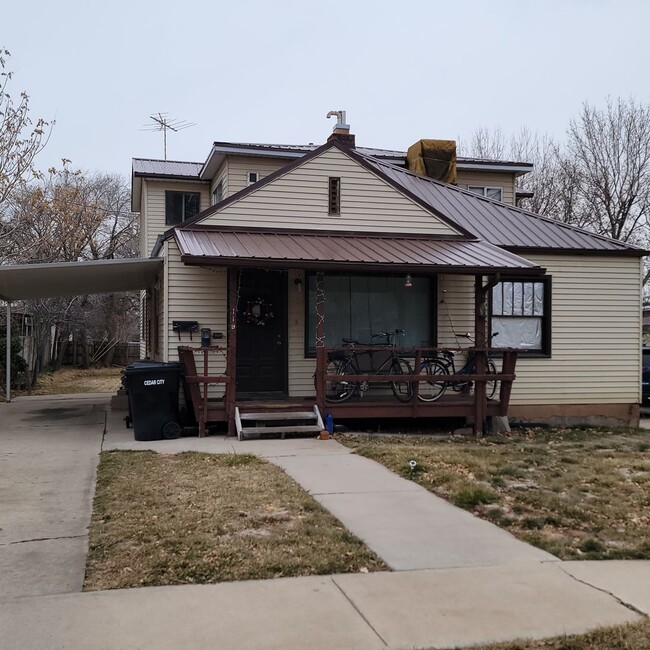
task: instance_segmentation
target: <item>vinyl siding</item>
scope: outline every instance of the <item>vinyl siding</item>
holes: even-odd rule
[[[288,227],[347,231],[456,234],[455,230],[338,150],[330,149],[266,185],[201,221],[205,225],[225,225],[243,227]],[[341,177],[341,215],[328,215],[328,177]]]
[[[230,156],[228,159],[229,165],[228,184],[229,192],[226,196],[233,194],[247,187],[247,172],[258,172],[260,180],[281,168],[291,162],[286,159],[279,159],[243,156]]]
[[[641,266],[638,259],[625,257],[553,255],[535,254],[528,258],[546,268],[552,279],[552,358],[519,358],[517,365],[517,378],[513,386],[512,403],[523,405],[560,404],[637,403],[639,399],[640,346],[641,334],[640,300]],[[178,335],[172,331],[172,320],[197,320],[200,327],[209,327],[215,332],[227,333],[227,272],[225,268],[205,269],[183,265],[174,240],[166,243],[166,297],[161,297],[167,317],[166,340],[166,360],[177,360]],[[472,343],[458,335],[474,330],[473,293],[473,276],[440,275],[438,279],[438,303],[431,308],[437,310],[438,344],[445,347],[467,347]],[[289,394],[294,397],[314,396],[313,378],[316,360],[304,358],[304,306],[306,282],[304,271],[290,270],[288,274],[288,322]],[[210,372],[223,372],[223,361],[215,358]],[[183,334],[180,344],[199,344],[198,334],[191,343],[188,334]],[[303,290],[299,292],[294,281],[301,277]]]
[[[156,242],[157,236],[169,229],[165,222],[165,190],[177,191],[201,192],[200,210],[204,210],[210,206],[209,185],[206,183],[178,182],[166,180],[157,181],[153,180],[148,180],[144,183],[147,188],[145,209],[146,233],[144,241],[145,248],[141,252],[141,256],[149,256]]]
[[[545,268],[552,279],[552,356],[548,358],[534,358],[522,356],[518,359],[511,403],[520,405],[559,404],[638,403],[640,399],[641,291],[641,264],[637,258],[622,257],[527,254],[527,258]],[[446,288],[445,300],[449,307],[453,329],[458,333],[473,332],[473,277],[441,276],[441,287]],[[440,346],[457,347],[444,304],[440,304],[438,317]],[[462,338],[458,340],[463,348],[467,345]]]
[[[230,161],[229,157],[226,157],[216,174],[211,183],[210,188],[209,205],[212,205],[212,195],[215,189],[221,181],[223,184],[223,198],[227,198],[232,192],[230,188],[230,178],[229,174],[230,166]]]
[[[503,191],[502,194],[502,202],[515,205],[515,174],[507,172],[485,172],[465,171],[459,170],[457,176],[457,183],[459,187],[466,189],[470,186],[495,187],[501,187]]]
[[[312,358],[305,358],[305,305],[307,281],[304,271],[295,270],[289,272],[288,308],[289,372],[289,394],[293,397],[310,397],[315,395],[313,376],[316,368],[316,360]],[[295,281],[299,277],[302,281],[302,291],[297,291]]]
[[[180,258],[180,253],[174,240],[168,240],[165,245],[165,252],[167,271],[167,326],[166,330],[167,340],[166,361],[178,361],[178,345],[200,346],[200,332],[193,334],[191,340],[189,333],[181,333],[181,338],[172,328],[173,320],[197,320],[200,328],[210,328],[212,333],[219,332],[223,333],[223,338],[213,342],[225,344],[227,332],[227,270],[222,267],[204,268],[184,265]],[[217,353],[210,353],[210,373],[222,373],[225,369],[225,357]],[[210,391],[211,396],[223,395],[223,386],[211,386]],[[202,369],[202,360],[196,354],[197,368]]]

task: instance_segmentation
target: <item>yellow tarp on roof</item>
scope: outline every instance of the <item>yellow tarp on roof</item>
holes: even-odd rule
[[[456,142],[452,140],[445,140],[423,139],[412,145],[407,152],[407,166],[409,171],[451,184],[456,184]]]

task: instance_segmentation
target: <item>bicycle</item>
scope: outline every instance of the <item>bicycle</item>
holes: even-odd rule
[[[473,382],[462,380],[445,380],[444,375],[471,375],[476,374],[476,359],[474,354],[470,354],[466,362],[460,370],[456,371],[455,362],[455,353],[451,351],[443,351],[440,356],[424,360],[421,365],[420,373],[428,376],[428,378],[419,382],[419,389],[418,396],[421,401],[432,402],[438,400],[450,386],[454,391],[460,392],[470,387]],[[498,379],[486,381],[486,393],[487,399],[493,399],[497,391]],[[486,361],[486,374],[497,374],[496,367],[492,359],[487,354]],[[464,337],[474,341],[470,334],[465,334]],[[495,332],[491,338],[499,334]]]
[[[355,345],[364,345],[355,339],[342,338],[342,342],[349,350],[342,350],[339,354],[328,359],[326,375],[338,375],[340,378],[326,382],[326,400],[330,402],[342,402],[347,400],[356,393],[361,397],[370,387],[370,382],[364,381],[358,382],[345,380],[345,375],[361,375],[365,374],[394,376],[412,374],[412,369],[408,361],[398,356],[395,351],[394,337],[404,334],[404,330],[397,329],[393,332],[380,332],[371,335],[371,339],[386,338],[385,342],[370,344],[383,347],[377,351],[371,350],[355,351]],[[413,392],[411,381],[388,380],[395,397],[402,402],[406,402],[411,399]]]

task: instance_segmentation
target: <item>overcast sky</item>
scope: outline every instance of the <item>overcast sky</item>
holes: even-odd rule
[[[608,95],[650,101],[650,46],[647,31],[650,20],[650,3],[646,0],[407,0],[350,0],[343,2],[269,0],[173,2],[169,0],[34,0],[30,2],[4,2],[1,14],[0,45],[10,49],[13,91],[26,90],[30,95],[32,116],[57,119],[50,141],[38,160],[40,168],[59,164],[62,157],[71,159],[75,167],[130,174],[131,157],[163,158],[162,134],[140,131],[151,113],[160,111],[197,125],[168,137],[168,159],[204,161],[213,140],[299,144],[325,142],[334,122],[324,118],[328,110],[345,109],[358,145],[403,149],[422,137],[465,139],[480,125],[514,131],[524,126],[561,137],[570,118],[578,112],[583,101],[601,105]]]

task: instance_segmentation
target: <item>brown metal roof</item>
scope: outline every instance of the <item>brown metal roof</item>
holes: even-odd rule
[[[270,232],[262,230],[233,230],[208,227],[201,229],[179,229],[174,232],[184,262],[196,264],[214,263],[228,265],[244,265],[248,263],[287,267],[294,265],[307,268],[337,269],[362,268],[370,270],[423,271],[453,273],[544,272],[539,266],[521,257],[484,242],[448,238],[444,239],[424,236],[392,236],[377,234],[324,233],[303,231],[287,232]]]
[[[536,249],[584,252],[626,252],[632,254],[645,254],[642,250],[623,242],[600,235],[490,199],[479,196],[471,192],[418,175],[350,150],[350,155],[377,173],[391,184],[400,188],[420,203],[483,240],[498,246],[516,249]]]

